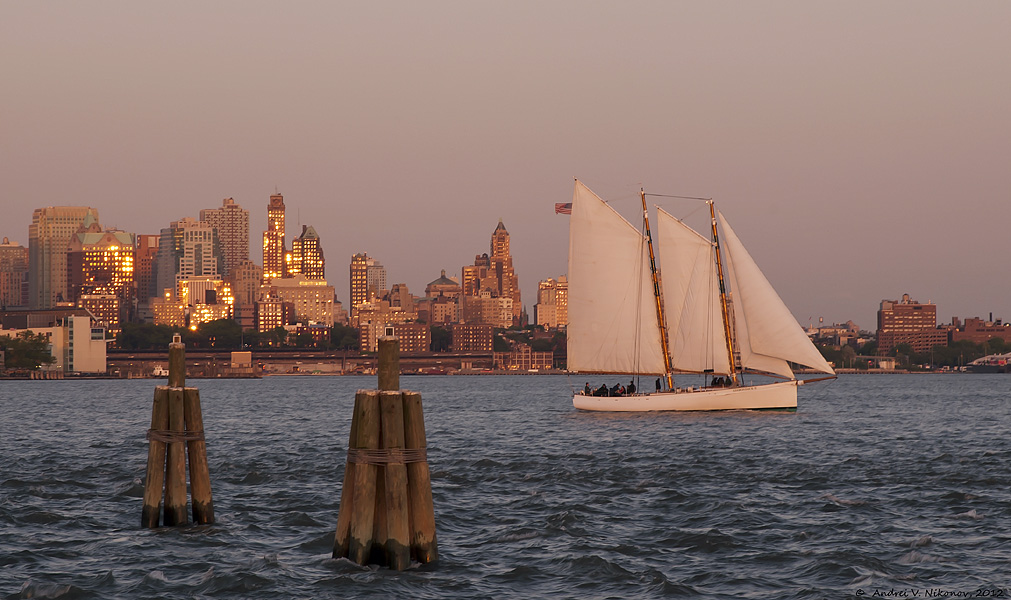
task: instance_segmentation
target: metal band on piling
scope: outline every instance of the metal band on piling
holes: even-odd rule
[[[160,430],[148,429],[146,439],[150,441],[157,441],[167,443],[173,443],[195,441],[205,441],[204,431],[191,431],[179,432],[171,430]]]
[[[427,448],[409,449],[392,448],[384,449],[369,449],[349,448],[347,461],[352,463],[359,464],[385,465],[392,464],[427,463]]]

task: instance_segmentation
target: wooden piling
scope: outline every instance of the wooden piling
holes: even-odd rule
[[[163,510],[162,523],[167,526],[184,525],[189,522],[187,510],[187,458],[188,454],[194,523],[209,524],[214,522],[213,506],[199,394],[197,388],[185,388],[185,347],[176,333],[169,347],[169,385],[156,387],[152,413],[152,426],[148,433],[149,450],[142,515],[142,527],[158,527],[159,513]],[[162,499],[164,485],[163,509],[159,505]]]
[[[412,557],[423,564],[437,560],[437,552],[430,477],[427,461],[425,433],[420,394],[399,391],[399,340],[389,335],[380,339],[378,368],[379,390],[359,390],[356,396],[333,553],[334,558],[345,557],[361,565],[373,563],[399,570],[409,568]]]
[[[370,555],[375,514],[376,464],[356,464],[354,471],[354,498],[351,508],[350,538],[348,544],[348,558],[361,565],[366,565]],[[379,448],[380,425],[379,406],[379,393],[373,390],[363,391],[362,400],[353,417],[358,423],[357,437],[354,449],[374,450]]]
[[[410,538],[407,465],[401,460],[392,460],[385,465],[385,492],[387,523],[386,539],[380,539],[384,546],[387,565],[394,569],[403,570],[410,565]],[[382,448],[389,450],[401,450],[405,448],[404,435],[404,420],[403,397],[400,391],[385,391],[380,393]]]
[[[181,337],[175,333],[173,340],[169,345],[169,353],[168,368],[169,372],[168,379],[168,386],[182,388],[185,386],[185,377],[186,373],[185,362],[185,345],[180,341]]]
[[[378,387],[380,391],[396,391],[400,389],[399,376],[400,372],[399,359],[399,339],[394,336],[383,336],[378,339],[377,367],[378,383]]]
[[[355,463],[351,461],[349,456],[345,466],[344,478],[339,505],[339,512],[334,543],[333,558],[348,557],[348,545],[350,536],[351,508],[354,501],[354,477]],[[349,449],[354,447],[357,441],[358,420],[353,416],[360,412],[360,405],[365,394],[365,390],[359,390],[356,394],[348,445]]]
[[[161,514],[161,505],[165,473],[166,455],[166,443],[149,435],[149,451],[145,481],[144,497],[142,513],[142,527],[155,528],[159,526]],[[152,410],[151,432],[162,431],[168,429],[168,396],[169,388],[165,386],[159,386],[155,388]]]
[[[413,559],[421,563],[435,562],[438,558],[433,499],[431,488],[430,470],[427,459],[423,461],[410,462],[406,465],[408,481],[408,486],[411,491],[409,501],[411,531],[410,536],[410,552]],[[404,391],[403,398],[405,449],[416,450],[426,449],[427,445],[421,394],[416,392]]]
[[[184,403],[184,389],[177,387],[170,387],[168,395],[168,418],[170,435],[175,439],[168,443],[166,467],[164,513],[163,523],[167,526],[188,524],[186,484],[185,444],[182,440],[185,430]]]
[[[199,393],[198,388],[184,388],[184,413],[187,438],[187,450],[193,513],[193,522],[200,524],[212,524],[214,520],[213,503],[205,441],[203,435],[204,431]]]

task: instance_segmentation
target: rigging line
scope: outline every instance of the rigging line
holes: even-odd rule
[[[707,198],[687,196],[647,193],[644,195],[651,197],[657,197],[679,199],[706,201],[706,202],[712,200],[712,198]]]

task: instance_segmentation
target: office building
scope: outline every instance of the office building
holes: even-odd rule
[[[161,236],[152,234],[138,234],[136,237],[135,270],[136,293],[139,305],[147,305],[150,298],[158,296],[159,292],[156,288],[156,263]]]
[[[378,298],[386,287],[386,272],[381,263],[363,253],[353,255],[350,264],[350,287],[351,317],[352,325],[358,325],[357,314],[358,307],[366,303],[371,302]]]
[[[244,209],[231,198],[224,198],[221,208],[213,209],[204,209],[200,211],[200,220],[211,225],[217,232],[223,258],[223,276],[229,276],[239,264],[249,259],[249,211]]]
[[[567,280],[566,276],[561,276],[556,280],[550,278],[538,283],[538,300],[535,306],[535,324],[550,328],[566,327],[567,323],[567,299],[568,291]]]
[[[167,290],[171,290],[173,294],[178,294],[178,282],[185,279],[203,279],[222,280],[223,259],[216,231],[210,224],[187,217],[171,223],[169,227],[162,229],[158,252],[156,288],[159,297],[163,297]]]
[[[303,225],[301,234],[292,241],[292,251],[286,256],[290,256],[286,266],[286,276],[303,275],[308,279],[325,279],[325,262],[319,236],[313,227]]]
[[[464,266],[462,270],[463,320],[469,323],[481,323],[499,325],[502,321],[496,315],[495,322],[485,321],[473,321],[490,313],[488,303],[485,299],[489,297],[498,300],[510,300],[497,303],[503,306],[507,303],[510,311],[509,326],[520,324],[522,313],[521,297],[517,276],[513,267],[510,249],[510,236],[501,219],[491,237],[491,254],[476,255],[473,265]]]
[[[304,324],[322,324],[328,327],[332,327],[334,323],[334,287],[328,284],[326,280],[318,279],[309,279],[300,274],[293,277],[274,279],[269,284],[270,291],[268,296],[275,296],[285,303],[291,304],[294,308],[295,318]]]
[[[284,276],[285,238],[285,207],[282,194],[271,195],[267,208],[267,229],[263,234],[263,276],[266,281]]]
[[[86,227],[82,226],[70,239],[67,250],[67,274],[68,302],[87,309],[103,324],[112,338],[116,337],[122,328],[122,323],[131,321],[134,314],[136,294],[135,269],[135,234],[117,230],[103,230],[97,222],[92,222]]]
[[[924,304],[911,300],[909,294],[904,294],[901,301],[882,299],[878,313],[878,354],[888,354],[895,347],[902,344],[909,344],[915,352],[927,352],[935,345],[948,345],[948,329],[937,329],[936,312],[936,305],[929,303]]]
[[[33,309],[49,309],[67,301],[67,250],[71,236],[77,233],[82,224],[86,227],[99,221],[98,212],[95,208],[62,206],[35,209],[29,231],[29,307]]]
[[[28,276],[29,250],[17,242],[11,242],[6,236],[0,246],[0,308],[27,308],[29,299],[29,285]]]

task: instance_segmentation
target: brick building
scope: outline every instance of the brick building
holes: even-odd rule
[[[929,303],[924,304],[911,300],[909,294],[904,294],[901,301],[883,300],[878,311],[878,326],[877,333],[879,354],[887,354],[899,344],[909,344],[915,352],[927,352],[934,346],[948,344],[949,332],[947,328],[937,328],[936,305]]]

